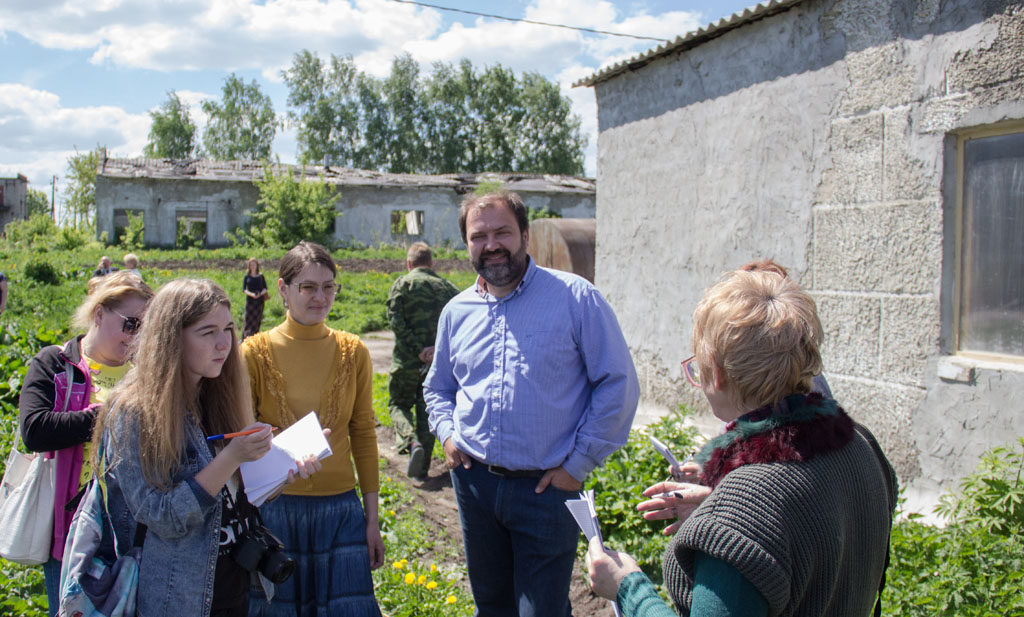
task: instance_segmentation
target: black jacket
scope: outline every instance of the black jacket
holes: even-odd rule
[[[41,350],[31,361],[20,393],[19,406],[19,420],[23,442],[28,450],[38,452],[55,451],[90,441],[96,414],[95,410],[67,411],[53,411],[56,398],[55,376],[66,371],[66,359],[75,364],[73,382],[80,384],[89,381],[78,366],[81,360],[80,345],[81,335],[67,342],[64,346],[52,345]]]

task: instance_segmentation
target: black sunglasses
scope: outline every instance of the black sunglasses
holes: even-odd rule
[[[113,309],[107,309],[109,310],[123,319],[122,328],[122,332],[128,334],[136,334],[142,325],[142,319],[135,317],[128,317],[121,314],[117,311]]]

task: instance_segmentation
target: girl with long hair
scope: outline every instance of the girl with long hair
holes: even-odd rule
[[[139,614],[149,616],[193,615],[246,616],[250,575],[231,556],[247,503],[237,473],[242,462],[258,460],[271,448],[271,425],[254,422],[247,375],[239,354],[229,300],[223,289],[209,280],[177,280],[164,285],[153,299],[137,342],[136,366],[114,391],[108,408],[97,416],[93,442],[104,444],[93,453],[93,464],[106,482],[108,511],[118,547],[130,546],[138,524],[146,525],[139,576],[137,604]],[[254,433],[209,443],[207,436],[257,429]],[[303,478],[320,466],[316,460],[307,460],[297,469]]]

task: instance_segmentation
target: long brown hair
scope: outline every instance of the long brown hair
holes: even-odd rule
[[[185,377],[183,330],[198,322],[218,306],[230,307],[230,301],[222,288],[212,281],[199,279],[181,279],[165,284],[150,303],[143,325],[136,339],[135,366],[114,390],[108,406],[98,414],[93,434],[93,444],[101,443],[106,428],[127,419],[135,420],[139,433],[139,456],[144,477],[151,485],[163,489],[169,488],[185,449],[186,415],[191,415],[209,433],[225,433],[239,430],[254,421],[248,375],[238,349],[237,334],[232,330],[232,346],[219,376],[213,379],[201,378],[197,387]],[[109,464],[113,467],[126,453],[116,431],[109,431]],[[98,454],[99,447],[93,450],[93,469],[101,469]]]

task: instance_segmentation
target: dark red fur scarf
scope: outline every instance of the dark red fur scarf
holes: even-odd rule
[[[746,464],[759,463],[807,461],[818,455],[827,453],[843,447],[854,438],[854,423],[836,402],[817,393],[792,395],[784,399],[777,405],[764,407],[744,415],[726,425],[726,432],[711,440],[694,459],[703,466],[701,484],[714,488],[728,473]]]

